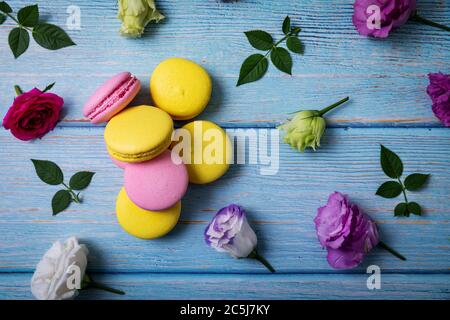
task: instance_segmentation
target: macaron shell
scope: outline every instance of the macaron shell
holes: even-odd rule
[[[108,121],[110,119],[116,114],[125,108],[134,98],[139,93],[141,86],[140,81],[129,72],[122,72],[108,80],[99,87],[85,104],[83,110],[83,114],[90,119],[92,123],[96,124]],[[106,101],[110,103],[102,106],[102,102],[104,105]],[[103,110],[96,110],[99,108],[106,108]]]
[[[124,180],[124,186],[129,197],[138,206],[146,210],[158,211],[166,209],[172,206],[182,198],[186,192],[189,180],[186,167],[178,156],[174,155],[177,164],[172,161],[171,152],[167,150],[158,157],[146,162],[128,164],[125,169]]]
[[[116,216],[121,227],[130,234],[138,238],[145,239],[153,239],[161,237],[167,234],[175,227],[179,219],[181,210],[181,202],[177,202],[174,206],[162,211],[150,211],[142,209],[135,205],[128,196],[124,188],[122,188],[117,198],[116,205]]]
[[[185,161],[189,177],[189,182],[196,184],[205,184],[213,182],[223,176],[227,171],[232,160],[233,152],[231,142],[225,131],[217,125],[209,121],[193,121],[181,127],[189,132],[191,139],[190,158],[190,162]],[[215,164],[214,162],[214,158],[208,160],[204,157],[208,155],[208,150],[204,151],[216,139],[205,138],[205,134],[209,129],[213,129],[214,137],[221,139],[221,143],[217,144],[218,146],[222,145],[222,150],[217,151],[221,154]],[[196,158],[195,145],[202,146],[201,153],[203,157],[199,160],[195,160]],[[172,148],[177,144],[178,143],[174,142]],[[177,150],[173,149],[175,153]]]
[[[192,61],[180,58],[170,58],[160,63],[153,72],[150,82],[150,93],[156,106],[166,111],[176,120],[187,120],[196,116],[204,110],[210,100],[212,89],[212,82],[210,77],[204,68]]]
[[[157,156],[167,149],[171,142],[171,137],[173,130],[173,121],[169,115],[161,109],[149,106],[141,105],[143,106],[131,107],[126,109],[111,119],[108,123],[105,129],[104,136],[108,151],[112,157],[120,161],[132,163],[146,161],[151,159]]]

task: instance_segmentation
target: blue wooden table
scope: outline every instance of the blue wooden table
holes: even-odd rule
[[[358,35],[351,22],[353,9],[351,0],[327,1],[323,0],[283,1],[248,0],[233,2],[210,0],[159,0],[159,8],[168,17],[162,24],[149,26],[142,40],[129,40],[118,35],[119,24],[115,1],[38,1],[42,17],[51,22],[65,27],[68,5],[78,5],[81,10],[81,30],[67,31],[78,45],[50,53],[34,44],[16,61],[7,46],[7,33],[13,27],[9,21],[0,27],[0,111],[3,116],[13,100],[13,84],[19,84],[26,90],[56,82],[53,91],[65,98],[64,117],[55,130],[42,139],[29,143],[18,141],[5,130],[0,130],[0,299],[32,299],[29,283],[36,264],[53,242],[74,235],[90,247],[89,269],[99,281],[127,291],[124,297],[93,291],[81,294],[81,298],[184,299],[198,298],[213,299],[239,298],[244,299],[421,299],[450,299],[450,130],[442,126],[432,114],[430,100],[425,91],[428,72],[450,73],[450,38],[448,33],[410,22],[385,40],[368,39]],[[253,128],[271,131],[293,111],[305,108],[322,108],[350,94],[351,102],[329,114],[329,128],[318,151],[300,154],[285,144],[280,144],[280,167],[277,175],[261,176],[259,165],[234,165],[224,177],[211,185],[191,186],[184,200],[181,221],[169,236],[153,241],[138,240],[125,233],[115,221],[115,198],[122,185],[122,173],[108,158],[103,141],[103,126],[92,126],[81,114],[82,105],[95,88],[109,76],[124,70],[137,74],[144,86],[134,104],[150,104],[148,84],[152,71],[159,62],[173,56],[189,58],[202,64],[213,77],[213,98],[205,112],[197,118],[215,121],[225,128]],[[357,269],[337,272],[327,264],[325,251],[319,246],[313,223],[317,208],[325,203],[329,194],[336,190],[344,192],[378,223],[383,239],[407,257],[408,261],[401,261],[376,248]],[[271,67],[262,81],[235,88],[241,62],[253,51],[242,32],[261,28],[280,38],[280,24],[287,14],[302,28],[301,37],[305,45],[305,56],[295,56],[292,78]],[[245,207],[258,236],[260,251],[277,269],[277,274],[269,274],[257,261],[237,260],[208,248],[203,241],[203,230],[216,211],[229,203],[239,203]],[[410,196],[423,205],[426,214],[419,217],[395,218],[392,211],[398,199],[384,199],[373,195],[385,178],[379,166],[379,143],[397,152],[404,159],[405,173],[420,172],[432,174],[428,188]],[[83,205],[74,205],[56,217],[51,216],[50,199],[57,189],[43,184],[35,175],[30,158],[47,159],[58,163],[68,175],[80,170],[96,171],[93,183],[84,193]],[[450,25],[450,1],[424,0],[417,5],[423,16]],[[373,263],[381,267],[383,287],[379,290],[368,291],[366,268]],[[31,1],[9,1],[15,10]]]

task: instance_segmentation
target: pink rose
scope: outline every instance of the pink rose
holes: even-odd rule
[[[38,138],[42,138],[45,134],[54,129],[59,119],[64,100],[56,94],[50,93],[45,93],[34,87],[31,91],[20,94],[14,101],[3,120],[3,125],[5,129],[10,130],[15,137],[21,140],[26,141]]]

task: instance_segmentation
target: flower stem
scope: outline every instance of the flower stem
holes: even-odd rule
[[[381,241],[378,244],[380,247],[386,250],[398,258],[404,261],[406,260],[406,258],[395,250],[389,246],[385,243]]]
[[[14,89],[17,96],[21,95],[22,93],[23,95],[23,92],[19,85],[14,85]]]
[[[445,25],[440,24],[425,18],[417,14],[417,12],[410,18],[414,21],[427,25],[438,28],[443,30],[450,31],[450,27]]]
[[[67,191],[71,194],[72,198],[75,203],[80,204],[81,202],[81,201],[78,195],[76,194],[75,193],[70,187],[63,182],[64,183],[62,183],[65,188],[66,186]]]
[[[405,203],[408,204],[408,201],[407,197],[405,189],[406,191],[406,189],[403,184],[401,180],[400,179],[399,177],[398,180],[398,181],[402,188],[402,192],[405,200]]]
[[[248,258],[255,259],[262,263],[270,272],[274,273],[275,271],[275,270],[267,260],[262,256],[258,253],[256,249],[254,249],[250,254],[248,257]]]
[[[125,295],[125,292],[121,290],[116,289],[94,282],[92,282],[86,287],[89,288],[97,289],[112,293],[120,295]]]
[[[121,295],[125,295],[125,292],[121,290],[115,289],[105,285],[96,282],[92,280],[92,279],[89,275],[85,274],[83,281],[82,290],[89,289],[97,289],[116,294]]]
[[[319,111],[319,116],[323,116],[326,113],[335,108],[348,101],[349,99],[349,97],[346,97],[337,102]]]

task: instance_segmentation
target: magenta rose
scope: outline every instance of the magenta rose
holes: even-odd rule
[[[450,74],[445,74],[438,72],[440,73],[429,73],[429,84],[427,88],[427,92],[430,97],[432,101],[432,109],[435,115],[445,126],[450,127]]]
[[[3,125],[5,129],[10,130],[15,137],[21,140],[26,141],[38,138],[42,138],[45,134],[54,129],[59,119],[64,100],[56,94],[43,92],[36,88],[30,91],[23,93],[16,97],[12,105],[9,109],[3,120]]]
[[[384,38],[388,36],[391,30],[406,23],[416,10],[416,0],[356,0],[354,4],[354,13],[352,19],[357,30],[361,35],[368,36],[379,37]]]

